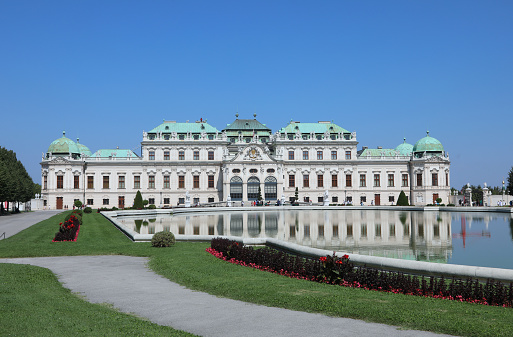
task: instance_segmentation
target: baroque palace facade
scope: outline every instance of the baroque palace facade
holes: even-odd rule
[[[131,207],[138,189],[149,203],[161,208],[185,203],[188,194],[193,204],[224,202],[230,199],[235,202],[258,200],[259,192],[264,200],[274,202],[280,199],[293,200],[297,188],[300,201],[322,203],[326,190],[331,204],[394,205],[401,191],[405,192],[410,204],[419,205],[433,204],[438,197],[448,204],[450,192],[450,160],[441,143],[428,135],[412,145],[404,141],[393,149],[371,149],[364,147],[359,150],[355,132],[350,132],[331,122],[304,123],[291,121],[288,125],[275,132],[255,119],[239,119],[236,114],[236,120],[220,131],[203,120],[192,123],[165,121],[150,131],[143,133],[140,156],[128,149],[102,149],[93,153],[84,145],[63,136],[51,143],[42,160],[42,193],[45,207],[53,209],[71,208],[75,199],[93,207]]]

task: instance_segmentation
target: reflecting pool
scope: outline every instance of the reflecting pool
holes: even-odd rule
[[[249,211],[236,212],[189,214],[180,214],[147,218],[119,217],[118,221],[140,234],[153,234],[160,231],[170,231],[175,234],[198,235],[222,235],[255,238],[263,237],[274,238],[304,246],[367,255],[443,263],[480,266],[513,269],[513,221],[510,214],[495,213],[419,211],[359,210],[324,210],[258,211],[253,209]]]

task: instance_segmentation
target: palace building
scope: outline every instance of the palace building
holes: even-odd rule
[[[309,123],[294,121],[275,132],[255,119],[239,119],[237,113],[236,120],[220,131],[205,120],[189,123],[165,121],[150,131],[143,133],[140,156],[128,149],[100,149],[93,153],[84,145],[63,136],[51,143],[42,159],[42,193],[45,206],[52,209],[71,208],[76,199],[92,207],[131,207],[138,189],[149,203],[161,208],[184,204],[188,194],[193,204],[221,203],[230,200],[236,202],[257,200],[260,194],[265,201],[293,200],[297,189],[299,201],[318,203],[323,201],[326,190],[331,204],[395,205],[400,192],[404,191],[410,203],[416,205],[434,204],[439,197],[447,204],[450,193],[450,160],[442,144],[428,134],[413,145],[403,142],[393,149],[363,147],[358,151],[356,134],[328,121]]]

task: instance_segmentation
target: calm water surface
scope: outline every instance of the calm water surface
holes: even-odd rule
[[[136,232],[150,234],[164,230],[170,231],[175,234],[200,235],[228,235],[248,238],[265,237],[275,238],[305,246],[368,255],[444,263],[513,269],[513,220],[511,214],[493,213],[485,213],[421,212],[373,210],[333,210],[263,211],[254,208],[250,211],[188,215],[162,216],[151,218],[120,217],[119,221]]]

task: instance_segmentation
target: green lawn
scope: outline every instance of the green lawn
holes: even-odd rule
[[[99,214],[86,215],[77,242],[51,243],[51,239],[65,215],[59,215],[35,225],[13,237],[0,241],[0,257],[119,254],[150,257],[150,268],[171,280],[193,289],[207,292],[216,295],[265,305],[353,318],[416,329],[463,336],[513,336],[513,309],[495,307],[395,294],[340,287],[294,279],[231,264],[217,259],[204,251],[209,243],[191,243],[179,242],[172,248],[152,248],[149,243],[133,243]],[[0,264],[1,284],[7,284],[7,297],[15,298],[23,292],[44,292],[16,279],[21,267]],[[127,320],[133,317],[115,312],[105,307],[86,303],[59,286],[54,277],[52,291],[57,297],[59,292],[67,293],[66,301],[77,301],[78,310],[109,311]],[[28,298],[18,304],[10,304],[7,310],[35,310]],[[37,270],[37,280],[50,277],[40,273],[46,270],[36,267],[22,266],[28,269]],[[135,318],[130,324],[137,330],[137,324],[151,324]],[[79,326],[84,329],[89,326],[87,322]],[[62,300],[54,303],[57,310]],[[5,334],[0,325],[0,336]],[[56,319],[55,313],[48,320]],[[90,323],[95,326],[96,321],[92,319]],[[26,311],[27,319],[32,320]],[[5,330],[12,333],[17,330]],[[39,318],[34,318],[38,325]]]

